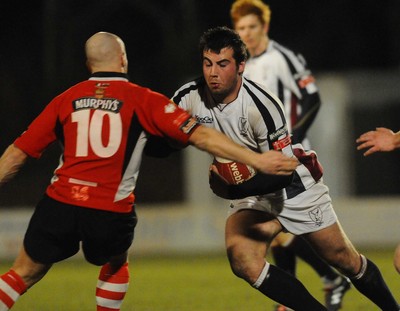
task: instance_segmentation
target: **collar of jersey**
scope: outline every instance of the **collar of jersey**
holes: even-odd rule
[[[126,73],[114,72],[94,72],[96,73],[92,73],[89,79],[90,80],[114,80],[129,81],[128,76]]]

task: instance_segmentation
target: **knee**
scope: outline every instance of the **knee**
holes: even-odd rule
[[[243,279],[252,285],[257,280],[265,264],[265,259],[262,257],[258,258],[257,256],[253,256],[242,252],[228,252],[228,257],[230,264],[231,269],[234,274],[235,275],[240,278]]]

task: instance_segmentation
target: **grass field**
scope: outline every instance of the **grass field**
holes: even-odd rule
[[[191,255],[139,257],[131,256],[130,263],[131,280],[129,290],[121,310],[148,311],[271,311],[274,303],[231,273],[229,266],[224,254],[213,254],[198,256]],[[94,292],[99,268],[88,264],[78,259],[72,259],[55,265],[41,282],[37,284],[19,299],[13,310],[18,311],[91,311],[95,310]],[[363,252],[378,265],[397,299],[400,299],[400,277],[395,271],[392,264],[393,250],[377,251],[368,250]],[[303,262],[299,261],[298,270],[298,276],[319,301],[323,301],[323,293],[319,279],[315,272]],[[356,311],[374,311],[378,309],[353,288],[345,296],[343,310]],[[0,273],[7,271],[10,263],[1,263],[0,268]]]

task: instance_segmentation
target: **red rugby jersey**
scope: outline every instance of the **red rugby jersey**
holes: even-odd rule
[[[126,75],[117,73],[95,73],[91,78],[72,87],[52,100],[21,136],[15,140],[14,144],[30,156],[38,158],[50,143],[59,140],[64,147],[60,162],[48,187],[46,193],[55,200],[74,205],[116,212],[130,212],[135,199],[133,193],[138,176],[143,150],[149,134],[168,137],[185,146],[196,124],[188,113],[177,106],[163,95],[129,82]]]

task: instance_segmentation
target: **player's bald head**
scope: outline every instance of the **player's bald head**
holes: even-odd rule
[[[117,36],[111,33],[105,32],[98,32],[89,38],[86,43],[85,47],[85,51],[87,59],[87,64],[91,72],[102,71],[106,71],[127,72],[127,61],[125,47],[124,42]]]

